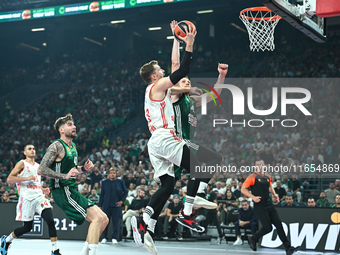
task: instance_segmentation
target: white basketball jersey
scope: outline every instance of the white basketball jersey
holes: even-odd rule
[[[166,94],[163,100],[152,100],[150,97],[150,92],[154,84],[150,84],[146,89],[145,98],[145,107],[144,105],[145,112],[145,116],[148,122],[148,126],[151,133],[153,133],[156,129],[163,128],[168,128],[173,129],[175,128],[174,121],[174,112],[171,99],[169,90],[166,91]]]
[[[37,176],[35,180],[25,181],[17,183],[17,187],[19,195],[25,199],[31,200],[39,196],[43,195],[43,193],[41,189],[41,177],[38,173],[38,169],[39,165],[38,163],[34,163],[34,165],[32,165],[23,159],[22,162],[24,163],[24,167],[22,171],[16,176],[19,177],[27,177],[31,175]]]

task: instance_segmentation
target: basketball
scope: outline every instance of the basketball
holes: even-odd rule
[[[192,22],[185,20],[184,21],[180,21],[176,26],[174,30],[174,35],[177,40],[181,43],[185,44],[186,43],[177,36],[185,37],[186,36],[186,32],[185,29],[186,27],[188,31],[189,29],[189,25],[194,33],[196,31],[196,27],[195,26]]]

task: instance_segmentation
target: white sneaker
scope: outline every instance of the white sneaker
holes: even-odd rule
[[[126,236],[126,238],[128,238],[132,237],[132,235],[131,231],[129,231]]]
[[[201,197],[197,196],[195,196],[194,202],[194,206],[198,207],[202,207],[206,209],[216,209],[218,205],[213,202],[211,202]]]
[[[119,242],[115,239],[112,239],[112,244],[117,244]]]
[[[157,255],[157,249],[155,245],[152,237],[149,233],[148,231],[144,236],[144,245],[149,252],[153,255]]]
[[[237,238],[237,240],[232,244],[235,245],[242,245],[243,244],[241,238]]]
[[[105,238],[103,238],[101,242],[102,244],[106,244],[107,243],[107,239]]]

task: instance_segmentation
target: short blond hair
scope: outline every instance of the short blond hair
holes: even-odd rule
[[[144,81],[148,83],[149,84],[151,83],[152,79],[151,80],[151,75],[155,72],[155,68],[154,66],[158,64],[158,61],[154,60],[151,61],[143,65],[140,69],[140,75]]]
[[[71,114],[69,113],[64,116],[57,119],[54,124],[54,129],[55,129],[58,134],[59,132],[59,128],[63,125],[68,121],[70,120],[74,122],[74,121]]]

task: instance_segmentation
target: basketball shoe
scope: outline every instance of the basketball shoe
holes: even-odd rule
[[[154,240],[154,234],[150,231],[148,230],[144,236],[144,245],[147,250],[153,255],[157,255],[157,249],[156,247],[153,238]]]
[[[196,195],[194,201],[193,205],[197,207],[202,207],[206,209],[215,209],[217,208],[217,204],[213,202],[211,202],[201,197]]]
[[[176,219],[177,222],[182,225],[194,231],[201,233],[205,231],[205,228],[201,226],[196,222],[194,218],[196,216],[194,212],[190,215],[186,215],[181,211]]]
[[[60,254],[59,249],[56,250],[51,252],[51,255],[61,255],[61,252]]]
[[[7,243],[6,240],[7,236],[5,235],[4,234],[1,238],[0,245],[0,254],[3,255],[7,255],[8,249],[11,243],[12,242]]]
[[[141,217],[136,218],[138,217],[133,216],[131,219],[131,223],[133,232],[133,237],[135,242],[137,246],[142,247],[144,246],[144,235],[146,234],[147,230],[147,226],[144,222],[143,218]]]

